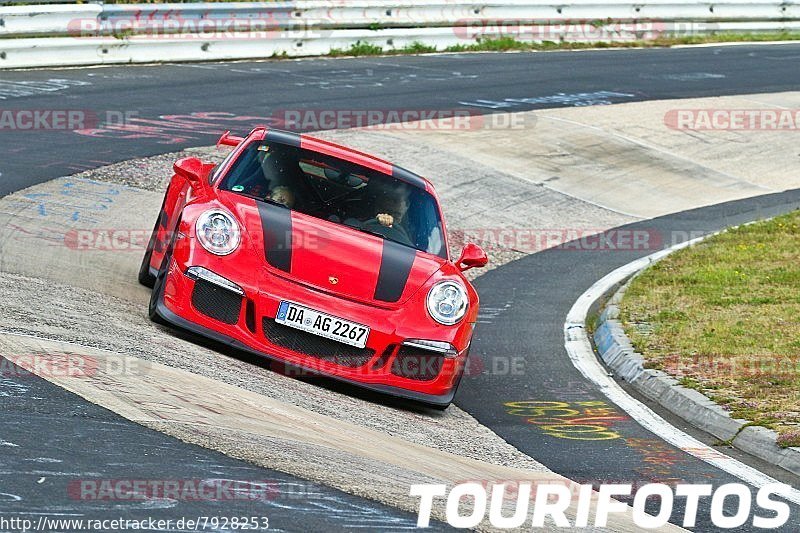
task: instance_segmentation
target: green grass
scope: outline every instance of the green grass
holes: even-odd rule
[[[356,41],[349,49],[343,50],[334,48],[330,50],[328,55],[332,57],[349,56],[364,56],[381,55],[384,53],[381,47],[360,41]]]
[[[332,57],[353,56],[399,55],[402,54],[419,54],[432,53],[437,51],[434,46],[430,46],[420,42],[415,42],[403,48],[390,50],[385,51],[379,46],[361,41],[357,41],[348,49],[332,49],[328,55]]]
[[[621,317],[626,330],[638,351],[644,354],[647,367],[661,369],[677,377],[684,386],[700,391],[730,411],[733,416],[779,431],[782,446],[800,446],[800,210],[784,216],[731,230],[669,256],[633,280],[621,304]]]
[[[648,41],[602,42],[555,42],[551,41],[535,42],[518,41],[512,38],[489,39],[475,44],[450,47],[445,51],[492,51],[529,50],[533,51],[546,50],[570,50],[594,48],[664,47],[680,45],[719,43],[732,42],[754,42],[800,40],[800,32],[767,32],[765,33],[725,33],[696,36],[673,37],[667,36]]]
[[[519,41],[511,37],[506,37],[495,39],[486,39],[476,43],[450,46],[442,50],[417,42],[402,48],[384,50],[379,46],[360,41],[354,44],[348,49],[334,49],[328,54],[332,57],[419,54],[439,52],[491,52],[524,51],[575,50],[602,48],[664,47],[683,45],[734,42],[754,42],[800,40],[800,32],[776,32],[772,33],[726,33],[711,35],[683,37],[664,37],[649,41],[603,42],[589,42]]]

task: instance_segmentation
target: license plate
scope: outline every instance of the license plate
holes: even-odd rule
[[[365,348],[371,328],[335,316],[320,312],[292,302],[281,301],[276,318],[276,322],[294,328],[360,348]]]

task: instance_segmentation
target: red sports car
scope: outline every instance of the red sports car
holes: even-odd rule
[[[478,294],[461,272],[487,264],[487,256],[477,245],[467,244],[457,261],[451,261],[445,227],[436,193],[429,181],[378,158],[313,137],[258,127],[245,138],[224,134],[219,143],[235,147],[220,165],[207,164],[193,157],[177,161],[140,271],[139,282],[154,288],[148,312],[154,321],[177,326],[235,347],[285,363],[288,368],[301,369],[440,408],[450,405],[463,373],[478,312]]]

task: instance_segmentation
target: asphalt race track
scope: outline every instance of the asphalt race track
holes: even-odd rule
[[[457,394],[456,403],[516,447],[562,475],[581,483],[630,483],[635,487],[650,483],[703,483],[717,486],[739,480],[667,444],[616,409],[571,363],[564,348],[564,318],[583,291],[607,273],[653,251],[575,250],[567,242],[562,249],[555,248],[520,259],[477,278],[476,285],[482,297],[482,327],[477,328],[473,351],[489,362],[499,354],[525,357],[525,371],[500,375],[488,372],[466,381]],[[726,203],[632,224],[624,227],[664,235],[680,235],[696,232],[708,233],[763,217],[774,216],[800,207],[800,190]],[[601,415],[614,418],[614,437],[594,440],[590,433],[567,439],[547,434],[518,416],[511,416],[504,404],[528,400],[558,402],[558,406],[581,410],[590,402],[611,410]],[[796,505],[793,511],[794,521],[787,524],[783,531],[797,531],[800,526]],[[698,521],[698,531],[714,531],[711,523]],[[701,505],[699,515],[708,517],[708,506]],[[582,260],[580,254],[591,254],[591,261]]]
[[[0,103],[3,109],[53,109],[95,111],[102,120],[108,112],[138,119],[128,131],[108,130],[77,138],[72,132],[35,131],[15,133],[6,143],[0,163],[0,195],[52,178],[114,162],[194,146],[214,144],[222,127],[243,131],[255,124],[262,124],[281,110],[312,109],[405,109],[448,110],[470,104],[476,110],[518,111],[564,105],[557,96],[612,92],[621,95],[602,98],[605,103],[796,90],[799,75],[796,63],[800,47],[793,45],[638,50],[623,50],[535,54],[479,54],[215,64],[199,64],[2,72],[0,76]],[[206,127],[180,125],[180,119],[191,113],[230,113],[230,119],[205,120]],[[566,105],[592,104],[590,96],[566,100]],[[540,103],[507,102],[503,99],[534,99]]]
[[[146,515],[156,520],[208,517],[268,517],[270,528],[279,531],[305,530],[346,531],[363,528],[385,531],[415,530],[417,516],[276,471],[269,471],[200,447],[187,444],[129,421],[114,413],[90,403],[33,375],[0,380],[0,406],[3,412],[0,469],[0,504],[4,517],[47,518],[54,521],[88,517],[99,520],[129,519],[140,520]],[[100,485],[91,483],[92,479],[137,480],[190,480],[185,488],[207,486],[225,487],[226,480],[235,481],[239,496],[221,491],[217,502],[210,498],[154,498],[147,501],[117,499]],[[68,531],[72,528],[50,523],[39,531]],[[445,525],[433,525],[436,530],[449,530]]]
[[[96,129],[88,123],[82,135],[69,131],[0,132],[0,196],[52,178],[124,160],[214,143],[221,129],[243,132],[287,109],[451,109],[466,106],[482,112],[525,110],[552,107],[795,90],[800,86],[800,44],[528,54],[485,54],[128,67],[0,72],[0,108],[88,110],[103,118],[109,113],[129,117],[125,127]],[[554,250],[538,253],[491,271],[477,280],[483,311],[473,351],[489,362],[496,355],[515,355],[525,359],[525,372],[502,375],[488,373],[464,382],[455,402],[516,447],[554,471],[579,482],[618,483],[676,482],[721,484],[738,480],[666,444],[615,408],[572,366],[563,347],[563,321],[572,303],[592,283],[615,268],[650,252],[593,252],[587,260],[581,251]],[[261,469],[141,428],[31,376],[22,382],[0,381],[0,402],[7,414],[0,423],[2,433],[25,445],[4,451],[2,460],[4,487],[14,487],[24,475],[29,487],[43,477],[64,475],[66,466],[86,476],[95,471],[106,478],[163,476],[187,479],[237,475],[237,479],[270,480],[282,487],[299,486],[315,496],[301,503],[320,502],[316,510],[298,513],[287,487],[287,504],[260,503],[279,529],[320,529],[332,507],[339,508],[349,519],[337,522],[344,530],[369,522],[369,529],[396,530],[413,526],[415,517],[365,500],[281,474]],[[787,192],[704,208],[633,224],[666,236],[678,232],[707,232],[800,207],[800,191]],[[614,417],[616,437],[600,440],[578,440],[553,437],[509,413],[505,403],[526,400],[591,405]],[[147,511],[165,516],[212,515],[217,511],[210,503],[181,502],[179,507]],[[75,506],[61,486],[57,497],[30,490],[42,500],[25,500],[68,515]],[[795,506],[787,532],[800,530],[800,513]],[[699,532],[714,530],[708,521],[697,524]],[[257,507],[243,502],[241,511],[251,515]],[[225,502],[225,514],[232,514],[231,502]],[[13,510],[14,493],[7,497]]]

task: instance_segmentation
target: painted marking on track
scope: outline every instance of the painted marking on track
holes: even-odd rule
[[[65,90],[74,87],[88,86],[93,84],[86,81],[67,79],[49,79],[42,81],[0,81],[0,100],[5,100],[11,98],[15,98],[24,97]]]
[[[498,317],[512,307],[511,303],[507,303],[501,307],[481,307],[477,319],[477,323],[492,323],[494,319]]]
[[[687,455],[669,445],[663,441],[655,438],[626,438],[624,443],[642,457],[643,466],[633,471],[652,482],[663,483],[689,483],[681,477],[676,477],[673,467],[686,464],[688,460]],[[709,473],[699,474],[707,479],[716,477]],[[695,471],[693,475],[699,475]]]
[[[121,72],[116,72],[111,74],[105,73],[87,73],[87,77],[102,79],[123,80],[151,79],[155,77],[151,75],[139,73]]]
[[[354,89],[414,84],[422,82],[436,82],[473,79],[478,78],[478,75],[466,75],[456,71],[451,71],[431,69],[425,70],[421,69],[411,73],[399,71],[392,71],[377,73],[371,67],[366,69],[348,70],[343,69],[331,71],[311,81],[298,81],[294,84],[299,87],[310,86],[320,89]]]
[[[20,210],[19,214],[33,218],[45,218],[54,223],[61,222],[81,222],[89,224],[96,224],[99,220],[93,215],[107,211],[123,188],[111,184],[82,179],[64,180],[59,190],[52,192],[24,193],[11,204],[11,208]]]
[[[592,401],[567,402],[551,401],[524,401],[508,402],[504,404],[507,414],[514,416],[525,417],[526,422],[539,428],[547,435],[558,438],[571,440],[594,441],[612,440],[621,438],[620,434],[610,428],[615,423],[630,420],[627,416],[621,414],[611,407],[604,401]]]
[[[19,398],[25,396],[29,391],[29,389],[23,385],[16,382],[10,379],[4,378],[0,378],[0,397],[8,397]]]
[[[655,74],[641,74],[639,78],[646,79],[650,79],[665,80],[683,82],[689,82],[700,81],[710,79],[722,79],[727,77],[726,75],[722,74],[703,72],[693,72],[689,73]]]
[[[563,401],[586,401],[596,399],[597,391],[583,380],[570,380],[566,382],[550,378],[545,378],[541,384],[542,390],[548,392],[553,397],[559,398]]]
[[[612,379],[598,360],[585,329],[586,320],[591,306],[615,286],[647,266],[675,251],[697,243],[708,236],[686,241],[627,264],[613,271],[595,283],[580,296],[569,311],[564,325],[565,347],[572,363],[584,376],[598,387],[608,399],[623,410],[644,428],[676,448],[757,488],[772,484],[779,484],[777,480],[741,462],[714,449],[670,424],[649,408],[631,396],[616,382]],[[796,504],[800,504],[800,491],[794,488],[783,497]]]
[[[102,124],[95,128],[79,130],[73,130],[75,134],[96,138],[129,139],[153,139],[160,144],[176,144],[199,139],[211,135],[218,136],[220,131],[227,129],[250,129],[260,125],[273,126],[279,123],[277,118],[268,116],[240,115],[224,112],[194,112],[189,114],[177,115],[162,115],[156,118],[134,117],[127,119],[124,124]]]
[[[585,93],[559,93],[552,95],[523,98],[507,98],[500,100],[480,99],[472,101],[459,101],[460,105],[493,109],[506,109],[524,106],[549,105],[567,107],[582,107],[598,105],[607,105],[635,97],[634,94],[611,91],[597,91]]]

